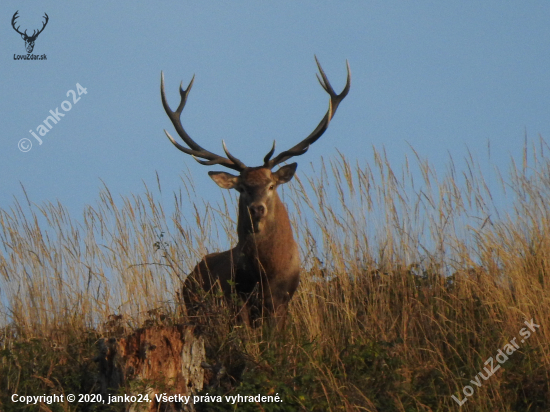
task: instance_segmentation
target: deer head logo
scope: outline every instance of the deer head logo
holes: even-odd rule
[[[22,38],[25,42],[25,46],[28,53],[32,53],[36,39],[41,32],[43,31],[47,24],[49,19],[48,15],[45,12],[45,21],[42,28],[38,31],[34,30],[32,35],[30,36],[27,35],[27,30],[24,32],[19,31],[19,26],[16,28],[15,26],[16,20],[19,16],[18,15],[18,11],[16,11],[12,19],[12,26],[16,32],[20,34]]]

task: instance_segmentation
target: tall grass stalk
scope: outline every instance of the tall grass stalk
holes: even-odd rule
[[[550,286],[550,164],[543,139],[524,153],[520,166],[511,160],[507,170],[495,169],[488,183],[472,154],[466,160],[464,170],[457,170],[451,157],[444,173],[437,171],[414,151],[399,170],[391,167],[384,151],[374,150],[374,160],[352,164],[342,155],[302,172],[283,192],[301,248],[303,267],[301,284],[290,306],[286,334],[276,337],[263,330],[251,330],[222,319],[210,324],[210,355],[227,363],[238,362],[240,384],[227,384],[224,391],[275,388],[286,393],[286,406],[306,410],[433,411],[458,409],[451,395],[463,398],[462,388],[484,368],[484,362],[518,334],[526,319],[542,325],[494,376],[485,381],[463,406],[461,410],[484,411],[547,410],[550,406]],[[149,321],[154,311],[166,312],[175,323],[179,319],[176,295],[183,279],[205,253],[223,249],[236,242],[235,222],[236,196],[221,192],[218,205],[205,204],[192,179],[184,176],[180,192],[165,197],[159,179],[155,190],[146,187],[144,194],[118,198],[104,186],[96,205],[86,207],[81,217],[71,217],[61,203],[33,204],[28,199],[0,212],[0,313],[2,317],[0,372],[6,372],[0,392],[22,387],[16,376],[11,354],[17,343],[43,339],[64,346],[91,332],[95,339],[109,333],[109,316],[122,315],[127,333]],[[37,384],[48,378],[36,371]]]

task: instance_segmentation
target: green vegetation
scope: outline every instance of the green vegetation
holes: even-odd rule
[[[222,303],[196,321],[205,337],[208,363],[223,365],[225,372],[200,394],[205,395],[280,395],[283,403],[213,403],[197,405],[197,410],[298,411],[549,411],[550,403],[550,159],[543,157],[543,140],[538,150],[525,151],[521,166],[510,163],[508,171],[495,172],[490,187],[501,186],[502,194],[491,193],[479,166],[470,158],[464,173],[456,171],[451,160],[443,178],[425,162],[417,158],[419,174],[410,170],[409,160],[400,172],[392,170],[384,155],[376,152],[373,166],[352,165],[342,158],[323,164],[320,171],[306,170],[283,192],[302,250],[302,282],[290,306],[285,331],[277,333],[267,327],[251,329],[235,322]],[[184,323],[175,295],[184,277],[207,251],[219,250],[235,243],[234,196],[225,194],[219,205],[203,204],[191,180],[184,180],[179,195],[149,191],[117,201],[105,187],[96,206],[89,206],[77,222],[60,204],[16,204],[9,210],[0,210],[0,397],[0,411],[46,411],[107,410],[92,404],[61,403],[24,406],[10,402],[11,394],[38,395],[98,392],[97,340],[123,336],[145,325]],[[488,358],[496,356],[514,337],[519,347],[491,378],[481,379]],[[527,339],[519,334],[530,319],[540,326]],[[463,388],[469,384],[474,392],[460,408],[452,396],[464,400]],[[173,204],[173,212],[164,213],[168,203]]]

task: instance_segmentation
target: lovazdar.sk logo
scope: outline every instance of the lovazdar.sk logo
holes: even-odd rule
[[[35,46],[35,42],[37,38],[42,32],[45,28],[49,21],[49,17],[45,12],[43,17],[45,20],[41,29],[34,29],[32,35],[29,35],[26,28],[24,32],[20,31],[20,25],[16,26],[17,22],[16,21],[19,16],[17,10],[13,16],[11,21],[13,29],[18,33],[25,42],[25,47],[28,54],[26,55],[18,55],[14,54],[14,60],[46,60],[46,55],[36,55],[32,54]]]

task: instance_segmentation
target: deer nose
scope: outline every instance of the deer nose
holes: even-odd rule
[[[261,203],[259,204],[254,204],[250,206],[249,207],[250,213],[253,218],[260,218],[264,217],[267,213],[267,209],[265,205],[266,204]]]

